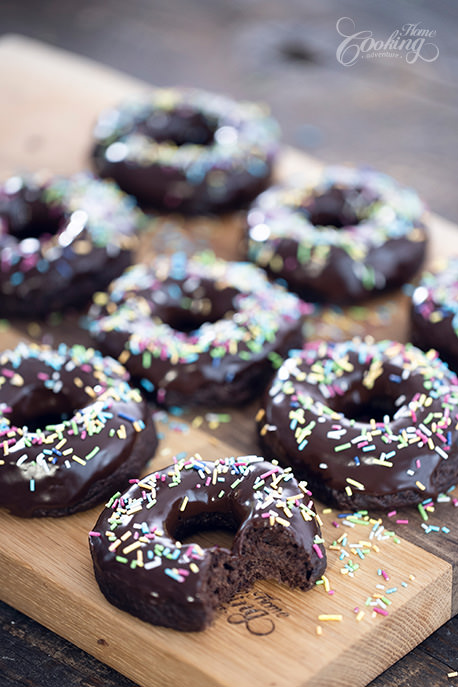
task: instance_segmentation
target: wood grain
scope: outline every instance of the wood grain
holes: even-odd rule
[[[443,537],[437,537],[434,547],[423,534],[415,545],[408,542],[410,529],[397,544],[392,537],[380,543],[380,553],[371,552],[360,564],[354,578],[340,573],[339,552],[330,550],[328,577],[333,595],[319,587],[306,594],[263,582],[221,611],[212,629],[198,635],[186,635],[147,625],[108,605],[93,580],[86,538],[97,517],[95,510],[58,521],[24,521],[0,513],[0,564],[3,572],[0,597],[143,686],[178,684],[186,674],[187,684],[222,685],[364,685],[450,618],[456,606],[457,509],[448,509],[447,516],[452,532],[446,550]],[[20,169],[48,168],[66,174],[86,167],[91,128],[99,110],[144,87],[130,78],[27,40],[13,37],[0,41],[0,85],[4,98],[0,119],[3,158],[0,162],[1,178]],[[158,424],[164,434],[155,467],[166,464],[175,452],[199,452],[206,458],[256,451],[253,421],[255,406],[232,413],[232,422],[212,428],[212,415],[200,410],[201,429],[191,426],[196,414],[190,413],[178,418],[160,414]],[[209,246],[225,257],[239,256],[243,218],[239,215],[220,222],[199,219],[187,224],[178,218],[154,219],[142,240],[141,254],[154,250],[194,249]],[[363,311],[320,309],[309,324],[309,335],[340,339],[370,331],[375,337],[390,336],[404,340],[408,337],[406,296],[399,294],[373,303]],[[19,338],[85,340],[85,333],[76,328],[75,318],[45,325],[34,323],[0,331],[1,345],[10,346]],[[383,580],[376,572],[382,567],[389,572],[390,585],[398,587],[386,618],[374,613],[365,603]],[[454,226],[433,215],[431,257],[453,246],[458,250]],[[298,172],[314,175],[319,163],[289,150],[282,156],[277,173],[282,178]],[[368,538],[368,526],[334,528],[336,513],[323,513],[324,531],[328,544],[348,530],[352,544]],[[342,622],[317,621],[321,614],[342,614]],[[363,620],[356,622],[355,607],[365,610]],[[278,610],[262,614],[269,600]],[[321,624],[323,636],[316,636],[316,625]],[[409,512],[409,519],[416,520],[415,512]],[[264,634],[274,623],[274,632]]]

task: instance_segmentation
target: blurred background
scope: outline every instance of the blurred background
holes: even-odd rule
[[[0,33],[20,33],[104,63],[156,85],[190,85],[225,92],[236,97],[266,101],[282,125],[284,141],[329,163],[371,164],[417,189],[433,210],[458,221],[456,182],[458,175],[457,135],[458,127],[458,3],[448,0],[321,0],[84,0],[2,0],[0,4]],[[380,45],[407,25],[417,25],[417,30],[430,32],[421,46],[417,40],[418,56],[407,59],[408,49],[369,51],[371,43],[349,38],[349,47],[341,61],[354,61],[348,67],[338,61],[337,50],[345,37],[361,31]],[[418,38],[409,28],[404,39]]]

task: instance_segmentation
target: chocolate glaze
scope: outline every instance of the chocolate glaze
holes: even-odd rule
[[[389,342],[374,344],[356,340],[335,344],[310,345],[284,362],[266,393],[258,420],[260,444],[266,456],[276,455],[283,464],[291,465],[298,476],[308,479],[316,497],[346,508],[416,504],[429,497],[434,497],[454,484],[458,476],[457,432],[455,417],[458,410],[458,380],[438,358],[424,353],[412,346]]]
[[[173,259],[161,257],[149,268],[138,266],[128,271],[111,285],[109,294],[99,298],[90,311],[90,330],[102,350],[120,359],[145,389],[154,393],[158,401],[165,404],[194,403],[236,404],[244,402],[253,397],[266,385],[273,372],[272,363],[285,356],[290,349],[302,344],[302,325],[305,306],[298,298],[279,287],[269,284],[262,271],[247,263],[228,263],[203,256],[195,256],[180,268],[180,275],[176,277]]]
[[[44,347],[20,345],[14,350],[0,354],[0,506],[21,517],[65,515],[88,508],[103,500],[130,474],[137,474],[154,453],[157,443],[154,426],[146,404],[138,391],[129,386],[127,372],[116,361],[105,358],[91,349],[59,347],[58,352]]]
[[[94,166],[100,176],[113,178],[127,192],[135,196],[145,206],[171,212],[176,211],[188,214],[220,213],[240,208],[268,186],[278,138],[278,125],[262,108],[254,104],[238,103],[226,97],[195,90],[158,89],[143,100],[131,101],[101,116],[95,130],[96,142],[93,151]]]
[[[42,317],[50,312],[84,305],[96,290],[104,287],[131,263],[134,234],[140,223],[141,216],[131,200],[113,185],[82,174],[66,179],[62,178],[44,179],[37,175],[25,178],[11,177],[0,189],[0,316],[15,317]]]
[[[194,456],[146,477],[107,505],[90,534],[90,546],[96,577],[102,591],[110,602],[147,621],[181,630],[201,630],[211,622],[217,606],[258,579],[270,578],[308,590],[325,570],[326,557],[309,492],[304,483],[299,484],[290,472],[255,455],[212,462]],[[217,546],[202,548],[194,543],[181,544],[180,539],[199,530],[224,526],[236,532],[231,550]]]
[[[359,302],[388,290],[398,288],[414,275],[424,260],[426,244],[426,230],[422,221],[423,207],[413,191],[399,188],[394,181],[384,175],[371,172],[341,168],[328,168],[315,186],[275,188],[269,189],[254,202],[248,215],[248,255],[268,272],[271,277],[284,279],[290,288],[306,300],[344,304]]]
[[[454,371],[458,372],[458,258],[450,258],[450,259],[434,267],[433,271],[424,273],[418,286],[412,295],[411,318],[411,339],[414,344],[425,350],[433,349],[437,350],[441,358],[446,361]]]

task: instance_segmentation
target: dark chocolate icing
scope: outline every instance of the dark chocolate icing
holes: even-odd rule
[[[187,214],[221,212],[237,209],[252,199],[268,185],[278,137],[278,126],[262,107],[248,103],[238,103],[226,97],[195,90],[157,89],[142,100],[128,102],[116,109],[102,114],[95,129],[94,164],[99,175],[112,178],[127,192],[136,196],[143,205],[166,211],[179,211]]]
[[[411,341],[424,350],[437,349],[441,358],[446,361],[454,371],[458,372],[458,259],[454,257],[434,265],[433,269],[424,273],[418,286],[412,296],[411,319]]]
[[[302,344],[302,324],[306,306],[295,296],[269,283],[261,269],[247,263],[229,263],[204,254],[182,262],[179,256],[158,258],[150,267],[136,266],[112,283],[108,294],[99,294],[89,314],[90,330],[102,350],[120,359],[145,389],[154,393],[160,403],[226,403],[234,405],[252,398],[266,385],[273,371],[273,367],[290,349]]]
[[[399,287],[412,277],[422,264],[425,254],[427,236],[422,217],[424,209],[415,193],[408,189],[403,189],[387,176],[370,171],[341,168],[329,168],[315,185],[270,188],[254,202],[248,214],[248,256],[275,278],[285,280],[289,287],[306,300],[346,304],[360,301],[385,291]]]
[[[87,173],[68,178],[45,179],[38,175],[27,177],[13,177],[6,181],[0,189],[0,316],[23,317],[42,317],[55,310],[84,305],[96,290],[104,287],[131,263],[131,252],[142,215],[135,207],[135,201],[124,194],[112,183],[97,180]]]
[[[297,475],[309,480],[315,496],[347,508],[388,505],[393,498],[397,505],[420,502],[428,497],[434,497],[454,484],[458,476],[458,461],[456,419],[458,408],[458,380],[438,358],[434,352],[427,355],[413,346],[388,341],[376,343],[355,340],[334,344],[310,344],[287,359],[277,374],[266,394],[258,420],[260,443],[266,456],[276,455],[281,462],[292,466]]]
[[[118,494],[108,503],[90,535],[90,545],[96,577],[103,592],[112,603],[148,621],[185,630],[203,629],[211,621],[216,606],[257,579],[272,578],[308,590],[325,570],[326,558],[318,523],[306,485],[295,480],[291,472],[255,456],[225,459],[213,463],[194,456],[139,480],[124,495]],[[226,526],[236,531],[232,550],[221,547],[202,548],[194,543],[181,544],[180,539],[204,527]]]
[[[58,350],[32,345],[21,344],[14,350],[0,354],[0,505],[19,516],[63,515],[85,509],[101,501],[130,474],[136,474],[154,453],[157,443],[153,422],[140,392],[129,385],[127,372],[119,363],[83,346],[68,347],[61,345]]]

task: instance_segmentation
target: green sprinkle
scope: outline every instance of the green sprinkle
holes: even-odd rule
[[[428,521],[429,518],[427,513],[423,505],[421,503],[419,504],[418,505],[418,509],[422,518],[424,521]]]
[[[350,442],[347,442],[347,443],[340,445],[334,447],[335,452],[338,452],[351,448],[351,445],[352,446]]]
[[[85,457],[86,460],[90,460],[91,459],[100,451],[100,447],[99,446],[95,446]]]

